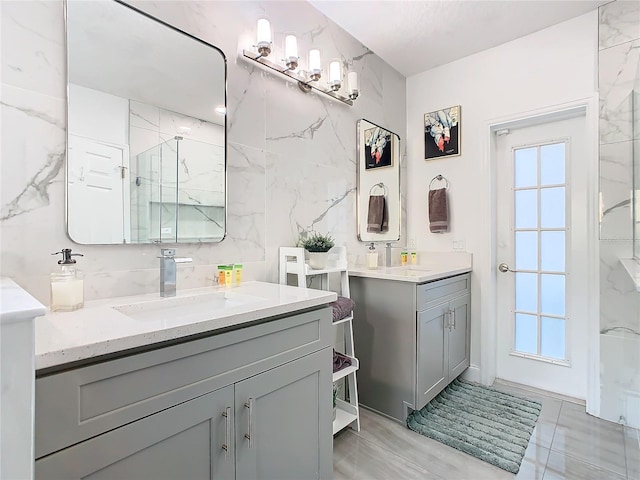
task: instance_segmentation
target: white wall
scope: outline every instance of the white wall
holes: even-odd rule
[[[595,91],[598,22],[597,11],[584,15],[514,41],[408,78],[407,83],[407,175],[408,179],[407,222],[408,240],[415,240],[419,251],[450,251],[453,241],[463,240],[467,251],[473,253],[472,298],[472,329],[471,366],[481,367],[480,352],[482,326],[487,323],[487,286],[491,284],[495,269],[491,262],[491,173],[488,155],[488,125],[502,119],[593,96]],[[424,161],[424,113],[461,104],[461,156]],[[438,173],[449,179],[450,227],[448,234],[429,234],[426,200],[429,182]]]

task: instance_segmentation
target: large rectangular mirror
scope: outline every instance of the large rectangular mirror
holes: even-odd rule
[[[400,137],[387,129],[361,118],[357,123],[357,209],[358,239],[364,242],[388,242],[400,240],[401,216],[400,173]]]
[[[219,49],[118,1],[110,0],[67,0],[66,5],[68,79],[68,125],[66,179],[67,205],[67,230],[71,239],[80,244],[215,242],[224,239],[226,228],[226,59]]]

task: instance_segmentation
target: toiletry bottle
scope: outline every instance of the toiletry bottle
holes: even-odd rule
[[[401,265],[404,266],[407,264],[408,258],[408,254],[406,251],[402,251],[401,254]]]
[[[241,284],[242,280],[242,268],[243,268],[242,264],[234,264],[234,267],[233,265],[234,271],[235,283],[238,287]]]
[[[233,275],[233,265],[226,265],[225,268],[225,283],[224,283],[226,287],[230,287],[232,285]]]
[[[60,271],[50,274],[51,311],[72,311],[83,307],[84,303],[84,293],[82,273],[76,269],[76,261],[70,257],[75,256],[84,256],[78,253],[72,254],[70,249],[64,249],[59,252],[52,253],[52,255],[62,254],[62,260],[57,261],[60,266]]]
[[[217,282],[219,286],[221,286],[225,285],[225,273],[226,265],[218,265],[218,273]]]
[[[415,240],[412,239],[410,243],[410,260],[412,265],[416,265],[417,263],[417,253],[415,245]]]
[[[378,265],[378,252],[375,251],[375,246],[373,242],[372,242],[369,247],[369,251],[366,256],[367,260],[367,267],[370,269],[377,269]]]

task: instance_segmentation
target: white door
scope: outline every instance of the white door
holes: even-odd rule
[[[81,244],[94,243],[102,244],[121,243],[130,237],[128,188],[125,189],[126,168],[128,164],[128,155],[127,146],[109,145],[98,141],[69,134],[68,157],[69,166],[68,173],[68,226],[69,234],[73,240]]]
[[[586,395],[587,375],[587,273],[587,166],[586,116],[570,118],[496,133],[498,190],[497,195],[497,286],[498,331],[497,336],[497,377],[502,379],[584,399]]]

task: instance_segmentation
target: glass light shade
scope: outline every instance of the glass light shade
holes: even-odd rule
[[[297,40],[294,35],[285,35],[285,63],[289,69],[294,70],[298,65],[298,58]]]
[[[348,85],[348,95],[351,100],[355,100],[359,95],[359,85],[357,72],[352,71],[348,73],[347,77]]]
[[[348,87],[349,93],[357,93],[359,90],[358,77],[357,72],[348,72]]]
[[[285,35],[285,56],[287,60],[293,58],[298,59],[298,55],[297,40],[294,35]]]
[[[257,43],[258,51],[264,56],[268,55],[272,49],[270,47],[272,38],[270,24],[268,20],[263,18],[258,20],[257,25]]]
[[[330,62],[329,67],[329,84],[332,90],[335,91],[341,87],[342,77],[341,65],[339,61],[335,60]]]
[[[316,49],[309,50],[309,72],[312,77],[318,77],[313,79],[319,79],[321,75],[321,62],[320,51]]]

